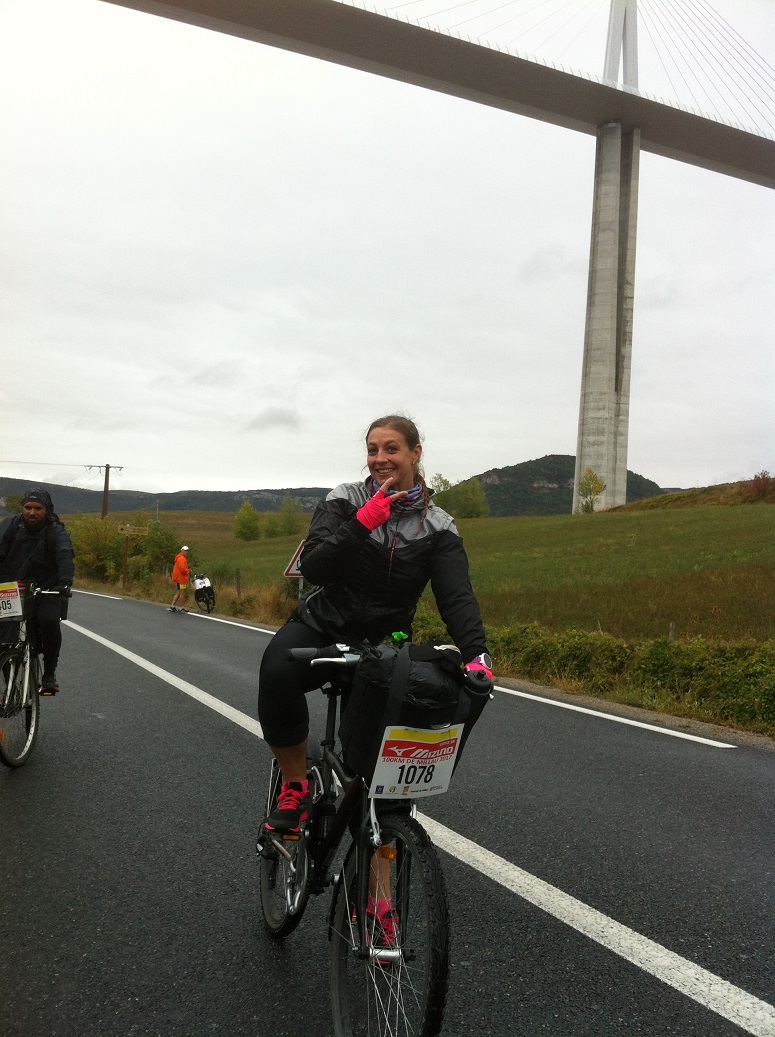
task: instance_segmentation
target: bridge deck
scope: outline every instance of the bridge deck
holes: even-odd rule
[[[598,126],[611,121],[620,122],[625,132],[639,126],[641,149],[765,186],[775,188],[775,141],[638,95],[625,89],[592,80],[330,0],[126,0],[104,1],[301,53],[495,107],[582,132],[595,133]]]

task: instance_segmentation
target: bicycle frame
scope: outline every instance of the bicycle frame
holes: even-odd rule
[[[353,821],[357,821],[357,831],[352,832],[358,879],[356,917],[360,947],[359,956],[368,957],[370,953],[366,933],[366,907],[369,889],[369,862],[381,844],[380,829],[374,800],[368,800],[366,785],[362,777],[349,773],[335,750],[336,723],[339,701],[344,688],[342,683],[326,684],[322,689],[328,700],[325,736],[319,743],[320,753],[311,758],[312,769],[317,771],[322,794],[311,809],[306,850],[311,864],[310,892],[314,895],[322,894],[328,886],[339,881],[339,876],[334,874],[335,858],[345,836]],[[282,838],[268,836],[269,841],[277,852],[290,859]],[[345,791],[340,806],[334,806],[338,797],[336,783]],[[411,816],[416,816],[416,806],[411,803]],[[331,907],[332,914],[337,900],[334,896]]]

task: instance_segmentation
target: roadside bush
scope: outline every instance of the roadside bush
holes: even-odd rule
[[[424,642],[439,638],[445,638],[447,634],[445,627],[434,604],[425,598],[421,598],[414,617],[412,635],[415,642]]]
[[[149,569],[153,572],[163,572],[165,565],[171,564],[180,547],[181,542],[175,530],[155,520],[149,518],[147,522],[138,522],[138,525],[148,525],[148,534],[141,539],[140,550],[145,558]]]
[[[569,684],[571,689],[668,712],[775,735],[775,642],[715,642],[700,638],[684,641],[662,638],[633,644],[599,632],[568,631],[556,634],[536,624],[510,628],[488,629],[488,643],[498,674],[549,683]]]
[[[128,558],[127,567],[127,574],[128,580],[144,593],[148,593],[150,591],[154,581],[154,573],[150,567],[146,556],[139,555]]]
[[[103,580],[112,583],[121,577],[123,570],[124,537],[118,532],[118,526],[108,519],[104,520],[96,516],[86,516],[78,514],[74,520],[68,522],[68,529],[75,552],[75,567],[76,575]]]

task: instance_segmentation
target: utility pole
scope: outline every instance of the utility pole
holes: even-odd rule
[[[110,471],[110,464],[105,464],[105,475],[101,517],[104,521],[108,512],[109,475]]]
[[[83,466],[90,471],[97,467],[101,472],[104,468],[105,477],[104,482],[101,517],[102,521],[107,517],[108,510],[109,481],[111,468],[122,471],[124,466],[112,466],[107,464],[103,466],[99,465],[91,465]]]

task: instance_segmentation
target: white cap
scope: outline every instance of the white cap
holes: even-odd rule
[[[181,551],[188,551],[190,550],[188,546],[187,545],[183,545],[185,546],[182,546]]]

